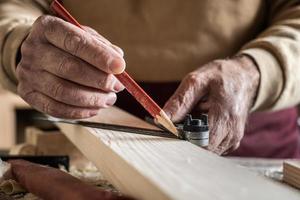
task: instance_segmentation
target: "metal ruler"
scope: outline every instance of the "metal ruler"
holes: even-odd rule
[[[207,116],[203,116],[199,119],[193,119],[189,114],[185,120],[183,124],[177,124],[177,128],[179,133],[179,137],[176,137],[175,135],[160,127],[163,130],[157,130],[141,128],[127,126],[111,124],[102,123],[86,121],[78,120],[72,120],[62,119],[50,117],[40,118],[36,118],[36,120],[46,121],[54,123],[61,123],[77,125],[81,126],[107,130],[117,131],[137,134],[144,135],[163,137],[177,139],[175,138],[186,140],[198,146],[203,147],[208,146],[209,140],[209,131],[208,127]],[[158,126],[152,121],[146,120],[156,126]]]

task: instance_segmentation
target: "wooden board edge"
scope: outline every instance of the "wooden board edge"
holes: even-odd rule
[[[101,141],[101,145],[99,145],[99,139],[94,135],[90,133],[89,128],[81,127],[77,127],[73,125],[63,125],[57,124],[60,129],[68,138],[74,144],[76,144],[76,147],[91,161],[98,161],[93,163],[103,174],[105,178],[124,194],[131,196],[137,199],[150,200],[171,200],[171,198],[165,193],[160,188],[150,181],[140,173],[108,147]],[[86,146],[96,146],[102,148],[97,150],[110,159],[103,159],[91,148],[86,148]],[[119,180],[123,180],[129,176],[133,178],[129,182],[125,184]],[[135,185],[140,185],[143,184],[143,190],[137,190]],[[82,134],[85,134],[85,137],[81,137]],[[118,164],[115,163],[116,159]],[[120,168],[121,164],[123,166]]]

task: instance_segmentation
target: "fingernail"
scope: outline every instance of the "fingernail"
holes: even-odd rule
[[[109,107],[115,104],[115,103],[117,99],[117,97],[115,93],[111,93],[113,94],[109,97],[108,98],[106,102],[106,106]]]
[[[119,74],[123,72],[125,70],[126,64],[123,58],[117,57],[115,57],[108,60],[108,66],[111,72],[111,73],[115,74]]]
[[[126,88],[122,85],[124,84],[122,84],[118,81],[117,81],[114,86],[114,88],[113,88],[115,92],[119,92],[124,90]]]

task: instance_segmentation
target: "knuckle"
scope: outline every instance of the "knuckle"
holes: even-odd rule
[[[17,89],[18,93],[20,96],[22,98],[28,103],[34,106],[35,104],[35,100],[34,96],[35,92],[31,89],[30,88],[28,85],[24,84],[20,84]]]
[[[22,57],[25,56],[27,56],[29,53],[30,55],[34,47],[33,43],[30,39],[26,39],[22,44],[21,47],[21,51]]]
[[[43,15],[39,17],[38,17],[34,24],[32,25],[35,27],[39,27],[46,28],[47,31],[50,27],[50,31],[54,23],[53,22],[55,21],[55,17],[48,15]]]
[[[191,73],[190,73],[186,76],[185,81],[188,83],[186,84],[195,85],[199,85],[201,80],[201,76],[200,78],[199,74],[193,72]]]
[[[41,67],[40,62],[41,64],[43,59],[48,55],[47,48],[46,49],[47,46],[38,40],[35,41],[30,39],[26,39],[22,44],[20,49],[21,55],[21,62],[27,66],[28,67],[35,66],[33,67],[37,68]]]
[[[64,75],[68,74],[72,75],[74,74],[73,71],[73,66],[77,65],[72,57],[64,56],[61,59],[60,64],[58,66],[57,70],[60,75]],[[79,74],[81,74],[81,72],[76,73]]]
[[[87,103],[92,106],[99,107],[103,106],[102,105],[101,98],[100,99],[98,95],[92,95],[88,101]]]
[[[50,101],[43,101],[42,103],[42,107],[41,108],[42,112],[49,114],[52,114],[51,104]]]
[[[34,25],[37,24],[41,25],[45,24],[45,21],[48,21],[49,17],[48,15],[42,15],[38,17],[35,22]]]
[[[16,76],[19,82],[21,82],[26,81],[30,76],[31,78],[30,70],[27,69],[26,65],[24,65],[22,61],[18,64],[18,67],[16,69]]]
[[[226,76],[223,75],[227,73],[225,72],[224,74],[224,67],[221,63],[220,66],[219,64],[215,70],[211,75],[211,82],[216,84],[215,85],[215,86],[224,87],[225,82],[226,80]]]
[[[102,108],[106,107],[106,98],[103,97],[97,93],[93,94],[82,93],[79,89],[73,89],[68,93],[70,94],[69,96],[76,102],[83,107],[87,107]]]
[[[219,74],[221,73],[217,72],[213,75],[215,77],[211,78],[211,87],[216,89],[223,90],[224,90],[225,85],[226,87],[225,82],[226,80],[224,79],[226,78],[221,75]]]
[[[83,34],[79,34],[74,32],[70,32],[68,33],[67,33],[63,41],[64,41],[64,47],[67,51],[76,56],[77,56],[79,52],[84,51],[82,50],[86,49],[87,44],[87,40],[86,37],[83,36]]]
[[[59,23],[58,18],[52,16],[46,15],[42,15],[35,21],[33,25],[29,35],[26,39],[32,42],[34,46],[36,42],[47,42],[46,36],[49,35],[51,35],[57,31],[60,27],[58,27]]]
[[[81,105],[88,106],[93,106],[97,107],[99,103],[99,98],[95,95],[88,95],[80,94],[77,89],[73,90],[74,99],[78,99],[77,100]]]
[[[80,102],[86,102],[87,100],[86,95],[80,94],[79,89],[77,88],[71,88],[73,89],[68,89],[69,96],[74,99],[76,100],[76,99]]]
[[[54,33],[57,28],[57,19],[55,17],[48,15],[42,15],[34,22],[32,30],[32,34],[40,36],[45,34],[46,33]]]
[[[67,99],[65,100],[72,102],[76,102],[76,104],[83,106],[89,106],[90,100],[89,101],[89,96],[83,92],[78,88],[66,88],[64,92],[65,96],[67,96]]]
[[[24,41],[22,45],[21,46],[20,53],[21,51],[21,61],[23,61],[23,63],[27,63],[28,64],[34,62],[34,58],[35,46],[29,41]]]
[[[65,91],[63,84],[61,83],[54,83],[56,84],[52,84],[51,88],[50,86],[51,90],[49,90],[53,93],[53,97],[57,99],[58,98],[59,98],[64,95],[64,89]]]
[[[71,79],[69,80],[74,80],[80,78],[80,77],[85,80],[89,80],[90,79],[89,75],[88,70],[83,62],[76,58],[72,56],[67,56],[63,58],[58,66],[57,73],[63,77],[68,77]]]

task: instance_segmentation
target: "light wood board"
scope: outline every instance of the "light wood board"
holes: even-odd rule
[[[300,189],[300,162],[299,160],[297,161],[288,161],[284,162],[283,167],[283,181],[299,189]]]
[[[15,145],[16,141],[16,110],[19,109],[28,109],[30,108],[28,104],[23,101],[20,97],[12,93],[1,90],[0,93],[0,149],[2,150],[6,150]]]
[[[159,137],[139,135],[122,132],[89,128],[66,124],[57,124],[60,128],[67,136],[85,155],[89,160],[93,161],[99,170],[104,174],[105,178],[121,191],[126,194],[142,200],[160,200],[164,199],[181,200],[192,200],[196,199],[211,200],[251,200],[255,199],[268,200],[296,200],[300,200],[300,193],[296,190],[287,186],[257,175],[233,163],[226,159],[219,157],[188,142],[175,139],[168,139]],[[96,120],[101,122],[128,125],[128,126],[151,127],[150,125],[116,108],[102,110]]]

